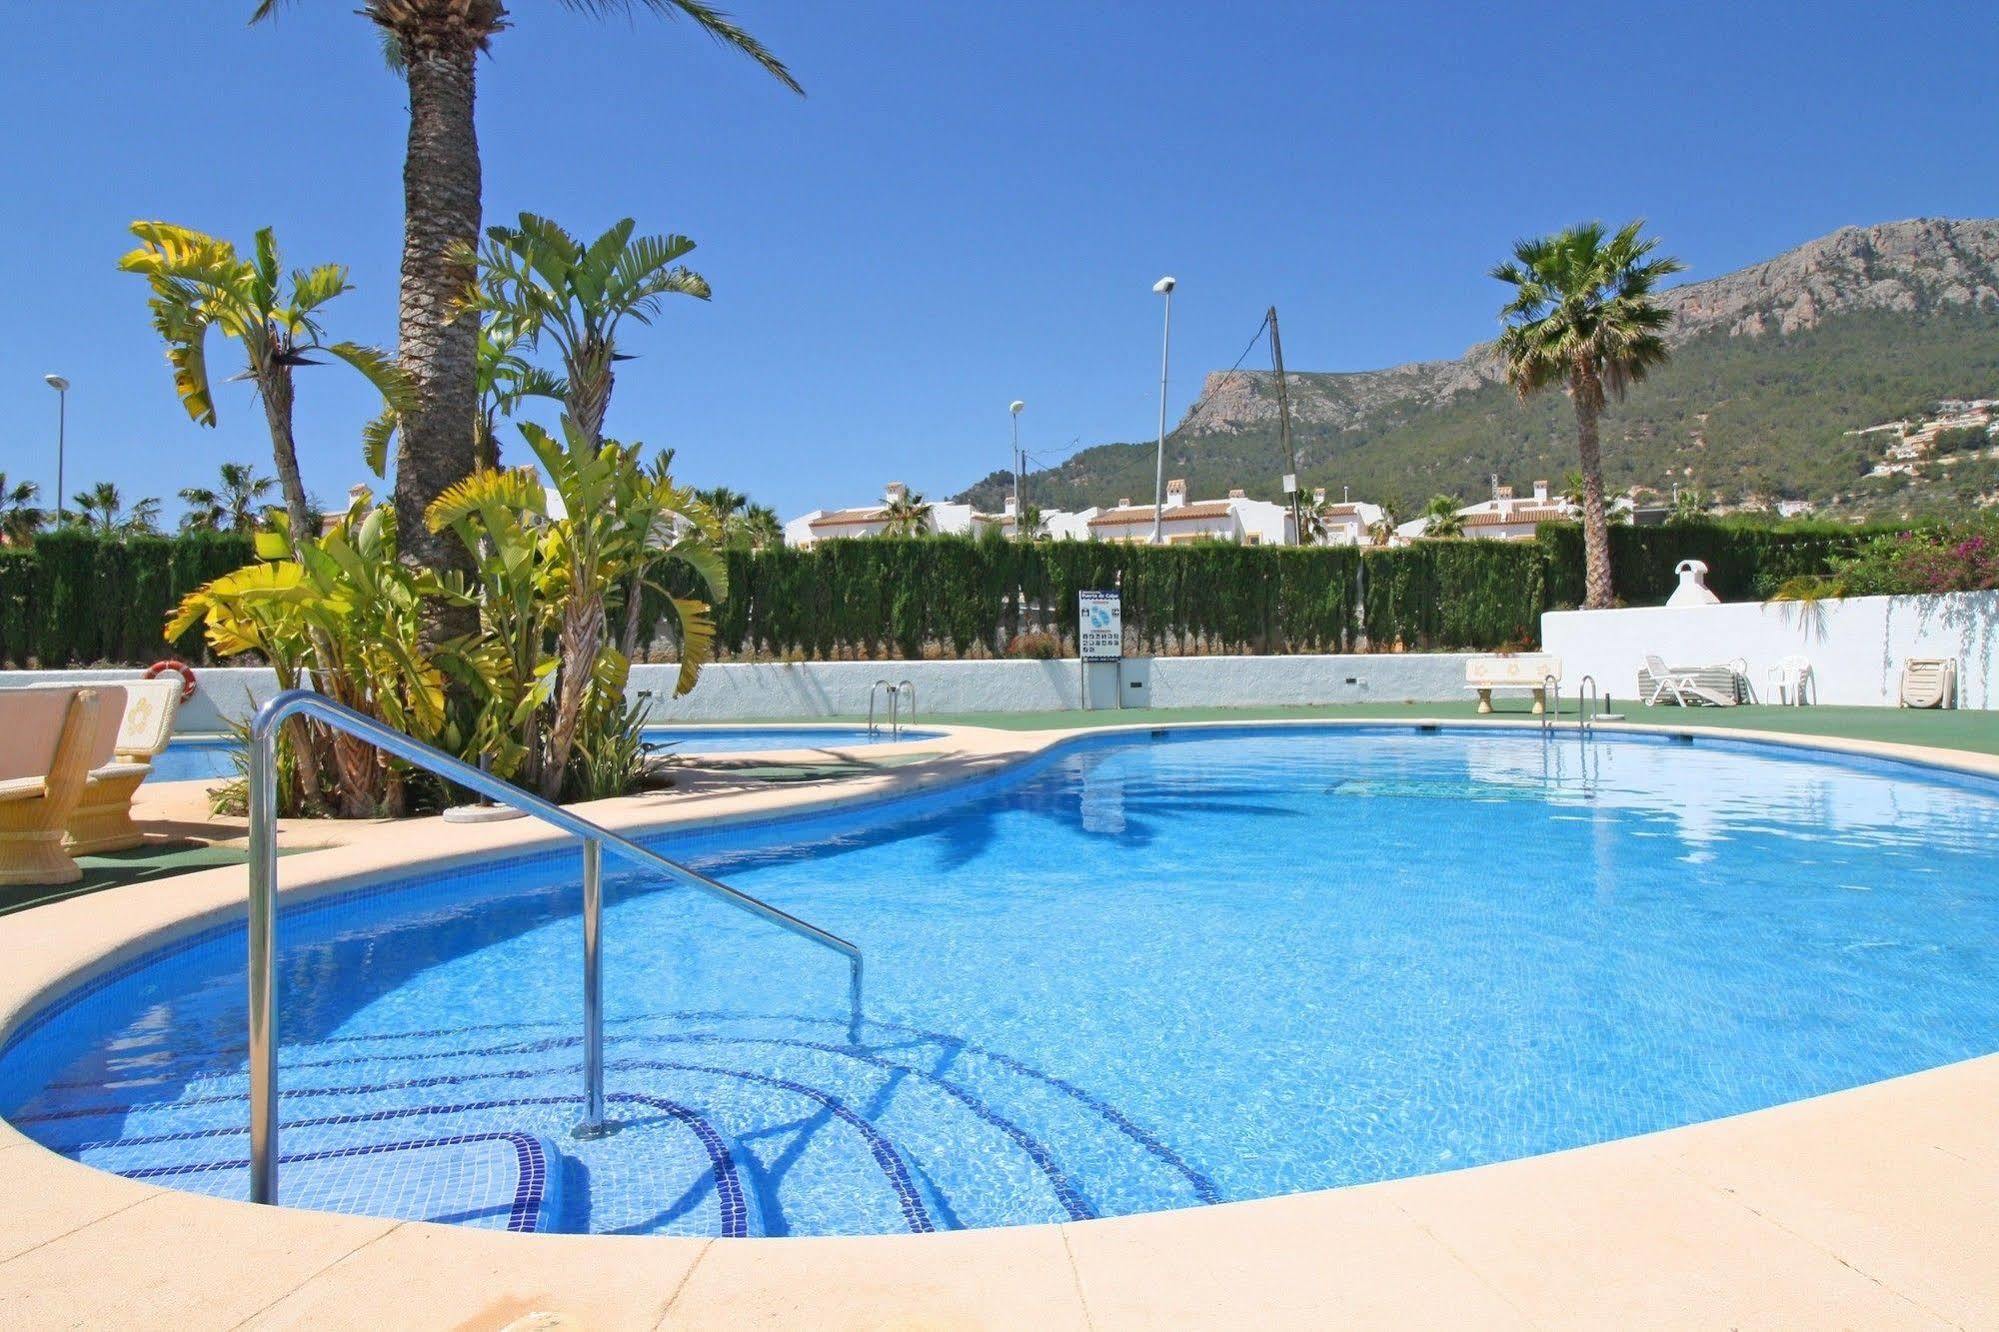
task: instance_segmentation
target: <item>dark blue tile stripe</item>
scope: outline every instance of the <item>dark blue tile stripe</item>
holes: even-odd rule
[[[504,1131],[465,1134],[381,1144],[366,1144],[279,1156],[280,1165],[370,1156],[409,1151],[431,1150],[488,1142],[506,1142],[515,1147],[518,1179],[506,1229],[513,1232],[533,1231],[546,1192],[547,1162],[538,1142],[529,1135]],[[168,1178],[196,1174],[249,1169],[247,1158],[140,1168],[120,1173],[132,1179]]]
[[[732,1151],[715,1127],[696,1111],[673,1101],[642,1094],[622,1093],[606,1097],[612,1103],[642,1105],[673,1117],[691,1130],[709,1158],[718,1200],[721,1236],[725,1238],[747,1237],[748,1213],[746,1197]],[[285,1121],[284,1129],[336,1126],[424,1116],[439,1116],[531,1105],[579,1104],[581,1096],[549,1096],[480,1101],[434,1106],[400,1107],[353,1114]],[[76,1159],[91,1151],[246,1135],[248,1126],[230,1126],[88,1141],[57,1149],[61,1154]],[[281,1156],[280,1160],[306,1159]],[[120,1172],[138,1178],[137,1172]]]

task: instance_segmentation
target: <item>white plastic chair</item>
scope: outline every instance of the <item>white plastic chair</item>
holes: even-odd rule
[[[1807,703],[1807,691],[1813,687],[1812,668],[1808,659],[1801,655],[1787,655],[1769,669],[1767,675],[1769,690],[1777,703],[1801,707]]]

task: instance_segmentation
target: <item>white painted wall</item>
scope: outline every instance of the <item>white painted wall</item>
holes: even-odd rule
[[[720,664],[706,668],[688,697],[670,698],[678,667],[659,663],[633,667],[631,689],[651,691],[658,720],[712,721],[819,718],[865,714],[873,682],[910,680],[915,685],[919,715],[1070,710],[1084,705],[1077,660],[1052,661],[902,661]],[[1124,662],[1122,695],[1127,708],[1248,707],[1360,702],[1461,701],[1471,697],[1463,687],[1467,654],[1409,654],[1234,656],[1135,659]],[[200,690],[177,714],[177,734],[221,732],[228,718],[246,718],[277,690],[272,671],[253,668],[200,668]],[[83,670],[64,672],[0,671],[0,686],[45,682],[138,679],[137,670]],[[1115,708],[1120,691],[1112,666],[1092,666],[1090,707]]]
[[[1901,667],[1908,657],[1952,658],[1958,662],[1960,707],[1999,709],[1999,679],[1995,679],[1995,656],[1999,654],[1999,591],[1928,596],[1855,598],[1811,604],[1776,602],[1546,613],[1542,619],[1543,650],[1563,657],[1568,691],[1589,673],[1619,701],[1630,699],[1636,690],[1638,669],[1649,652],[1676,666],[1719,664],[1740,656],[1748,662],[1750,686],[1758,701],[1766,701],[1768,668],[1786,655],[1801,654],[1812,663],[1819,703],[1892,707],[1898,702]]]
[[[920,715],[1065,710],[1082,706],[1078,662],[1064,661],[920,661],[724,664],[705,668],[695,689],[683,699],[670,698],[675,668],[659,664],[634,667],[631,687],[654,691],[655,715],[663,720],[800,719],[865,713],[870,687],[878,680],[913,682]],[[1465,654],[1352,654],[1312,656],[1138,658],[1125,662],[1123,696],[1127,707],[1250,707],[1358,702],[1463,701]],[[1090,683],[1092,707],[1114,707],[1115,673],[1108,667],[1097,667]]]
[[[275,673],[266,668],[196,667],[198,692],[180,706],[175,719],[175,734],[202,734],[226,731],[228,718],[248,719],[262,703],[277,692]],[[143,669],[112,669],[55,671],[0,670],[0,687],[54,682],[85,683],[96,681],[122,682],[143,679]]]

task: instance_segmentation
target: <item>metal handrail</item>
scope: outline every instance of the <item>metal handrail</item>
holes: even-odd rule
[[[1595,714],[1602,710],[1597,685],[1592,675],[1586,674],[1579,685],[1578,698],[1579,727],[1585,735],[1593,732]]]
[[[584,1137],[603,1133],[603,1032],[601,958],[602,908],[601,864],[604,847],[841,954],[849,960],[850,1041],[859,1042],[864,961],[858,946],[765,902],[644,847],[597,824],[311,690],[291,690],[278,694],[262,707],[251,724],[248,792],[250,889],[248,947],[251,1200],[277,1202],[277,1062],[274,963],[276,952],[276,739],[280,726],[294,716],[309,715],[329,726],[365,740],[384,751],[579,837],[583,843],[584,1021],[585,1115],[576,1132]]]
[[[900,700],[903,692],[907,690],[909,701],[909,715],[913,719],[916,713],[916,693],[914,684],[910,679],[905,678],[895,686],[895,696],[897,700],[895,739],[900,739],[902,724],[900,713]]]
[[[877,699],[883,690],[890,690],[893,696],[894,690],[887,678],[882,678],[871,684],[868,708],[867,734],[871,736],[879,733],[879,727],[876,721],[876,709]]]
[[[1560,710],[1560,698],[1559,679],[1551,673],[1544,675],[1543,686],[1543,703],[1542,728],[1544,732],[1548,732],[1559,722]]]

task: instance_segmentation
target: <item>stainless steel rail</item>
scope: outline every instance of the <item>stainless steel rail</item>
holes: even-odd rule
[[[1582,732],[1586,735],[1593,733],[1595,714],[1602,710],[1597,685],[1592,675],[1586,674],[1579,685],[1578,700],[1579,725]]]
[[[1559,680],[1552,674],[1545,674],[1543,682],[1543,710],[1541,725],[1543,732],[1549,732],[1558,724],[1560,713],[1560,697]]]
[[[604,847],[845,956],[849,962],[849,1040],[859,1042],[864,961],[857,945],[666,857],[311,690],[291,690],[273,697],[256,715],[250,730],[248,1006],[249,1033],[251,1200],[263,1203],[277,1202],[278,1118],[277,1016],[274,971],[276,948],[276,738],[283,723],[295,716],[311,716],[395,756],[579,837],[583,844],[583,946],[585,1113],[576,1131],[581,1137],[603,1134],[603,1027],[601,962],[602,906],[601,864]]]
[[[916,691],[912,681],[906,678],[894,687],[897,703],[895,714],[896,720],[894,738],[899,739],[903,723],[900,707],[900,700],[906,690],[908,698],[908,716],[913,719],[916,713]]]
[[[879,733],[880,727],[876,720],[876,712],[877,700],[883,691],[888,691],[891,716],[890,726],[894,727],[894,714],[899,693],[886,678],[879,679],[871,686],[868,708],[867,734],[871,736]]]

